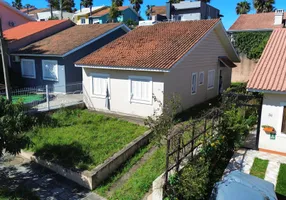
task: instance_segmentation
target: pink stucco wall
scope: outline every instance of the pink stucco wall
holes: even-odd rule
[[[2,18],[2,28],[4,32],[6,30],[14,27],[9,26],[9,21],[11,21],[15,23],[15,26],[17,26],[25,23],[30,21],[32,21],[18,13],[7,6],[2,2],[0,2],[0,18]]]

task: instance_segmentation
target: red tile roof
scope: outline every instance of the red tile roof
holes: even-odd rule
[[[63,23],[67,21],[68,20],[48,20],[50,21],[33,22],[29,22],[4,31],[4,38],[10,42],[24,38],[32,35],[39,32],[57,25]]]
[[[286,92],[286,29],[279,28],[274,30],[269,40],[259,61],[255,68],[247,86],[248,89],[257,90],[266,90],[273,91]]]
[[[158,15],[156,14],[162,15],[166,15],[166,6],[156,6],[152,7],[152,15]]]
[[[76,64],[81,65],[102,66],[131,67],[157,69],[169,69],[179,60],[208,32],[218,23],[220,22],[220,19],[215,19],[211,20],[205,20],[181,22],[169,22],[161,23],[151,26],[139,27],[118,39],[78,61]]]
[[[270,13],[266,13],[250,14],[244,14],[240,15],[238,19],[235,22],[230,28],[229,31],[234,31],[251,30],[270,29],[276,28],[280,26],[281,27],[282,27],[282,23],[281,25],[274,25],[275,12],[271,12]]]
[[[94,16],[99,17],[105,15],[109,13],[110,9],[111,8],[105,8],[105,9],[98,11],[91,15]],[[122,6],[118,7],[118,9],[119,11],[123,11],[129,8],[129,6]]]
[[[117,27],[123,25],[119,23],[109,23],[107,24],[101,24],[81,25],[77,25],[64,30],[51,36],[31,44],[13,53],[18,54],[33,54],[56,55],[62,55],[88,42]]]

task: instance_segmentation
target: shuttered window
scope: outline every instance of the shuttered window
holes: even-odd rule
[[[191,92],[192,94],[196,94],[197,92],[197,73],[193,73],[192,76],[192,81]]]
[[[152,81],[151,77],[143,77],[131,76],[133,77],[129,77],[130,81],[130,100],[131,102],[146,103],[152,103]]]
[[[34,79],[36,78],[35,61],[31,59],[21,59],[21,69],[22,77],[29,78],[34,78]]]
[[[42,60],[42,66],[43,80],[58,81],[58,64],[56,60]]]
[[[96,97],[104,98],[109,97],[110,99],[110,92],[109,75],[107,74],[92,74],[92,95]]]
[[[286,106],[284,106],[283,111],[283,115],[282,128],[281,132],[285,134],[286,134]]]
[[[215,80],[215,70],[209,70],[208,73],[208,89],[210,89],[214,88]]]

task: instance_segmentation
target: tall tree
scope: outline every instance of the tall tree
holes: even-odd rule
[[[275,0],[253,0],[254,8],[256,9],[256,13],[258,13],[271,12],[275,10],[274,3],[275,5]]]
[[[58,7],[59,9],[59,1],[57,0],[47,0],[49,8],[50,8],[51,19],[54,19],[53,12],[53,8],[57,9]]]
[[[22,1],[20,0],[16,0],[12,2],[12,6],[19,10],[23,8],[22,3]]]
[[[130,0],[130,2],[133,6],[134,10],[138,13],[139,13],[141,6],[142,3],[143,5],[143,0]]]
[[[112,6],[110,8],[109,15],[109,19],[114,23],[116,18],[119,16],[120,16],[120,12],[116,3],[117,2],[112,2]]]
[[[239,15],[243,14],[247,14],[250,10],[251,6],[250,7],[250,3],[245,0],[246,1],[244,1],[237,3],[236,9],[236,13]]]
[[[111,1],[115,3],[117,7],[122,6],[123,6],[123,4],[124,0],[113,0]]]
[[[83,6],[86,8],[90,8],[90,17],[92,14],[92,12],[93,0],[81,0],[82,7]]]
[[[171,0],[168,2],[173,3],[180,3],[181,0]]]
[[[154,5],[147,5],[147,8],[145,13],[147,17],[148,20],[151,20],[152,16],[152,7],[153,9]]]
[[[27,14],[29,14],[30,10],[30,8],[35,7],[30,4],[27,4],[23,7],[27,9]]]

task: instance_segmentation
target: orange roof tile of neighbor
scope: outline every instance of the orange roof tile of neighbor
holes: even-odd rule
[[[251,91],[269,91],[282,92],[286,92],[286,29],[279,28],[274,30],[267,44],[259,61],[254,70],[248,83],[247,88]]]
[[[81,25],[77,25],[64,30],[42,40],[38,41],[18,50],[17,52],[14,52],[14,54],[32,54],[55,55],[62,55],[88,42],[117,27],[122,26],[122,24],[118,23],[109,23],[107,24],[99,24]]]
[[[166,15],[166,6],[156,6],[152,7],[152,15],[156,15],[157,14],[162,15]]]
[[[94,13],[93,15],[92,13],[92,16],[99,17],[104,15],[109,14],[110,8],[106,8],[104,9],[99,11]],[[123,11],[129,8],[129,6],[122,6],[118,7],[118,9],[119,11]]]
[[[283,25],[274,25],[275,13],[276,12],[271,12],[269,13],[248,14],[244,14],[240,15],[238,19],[235,22],[230,28],[229,31],[234,31],[253,30],[259,30],[268,29],[272,30],[273,28],[282,27]],[[285,18],[285,13],[284,16]]]
[[[7,30],[3,32],[4,36],[5,39],[9,41],[7,42],[12,42],[15,40],[19,40],[26,37],[30,36],[36,33],[40,32],[57,25],[63,23],[64,23],[68,20],[48,20],[50,21],[46,21],[36,22],[38,21],[33,22],[29,22],[15,27]]]
[[[220,19],[215,19],[211,20],[188,21],[184,22],[167,22],[161,23],[151,26],[145,26],[139,27],[118,39],[76,62],[77,65],[92,66],[104,66],[125,67],[155,69],[159,69],[168,70],[178,61],[201,39],[217,24],[220,22]]]

